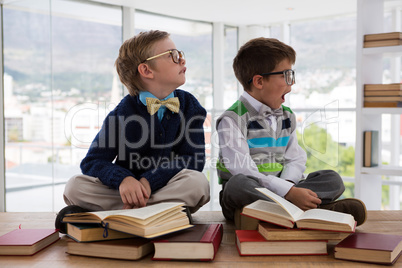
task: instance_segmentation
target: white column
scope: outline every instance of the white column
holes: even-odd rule
[[[213,109],[223,109],[223,99],[224,77],[224,44],[225,40],[224,33],[224,24],[220,22],[215,22],[217,23],[213,23]]]
[[[218,144],[215,143],[217,135],[215,126],[217,117],[219,115],[218,111],[222,111],[224,108],[224,95],[223,97],[224,89],[224,45],[225,41],[224,24],[221,22],[215,22],[213,25],[213,73],[213,106],[211,110],[211,158],[211,162],[206,164],[210,166],[210,174],[211,200],[209,204],[209,209],[211,210],[218,209],[215,207],[219,207],[219,192],[221,187],[218,183],[217,171],[215,166],[219,151]]]
[[[384,5],[382,0],[357,0],[357,24],[356,31],[357,35],[356,46],[356,114],[356,134],[355,157],[355,196],[365,202],[367,209],[372,210],[381,210],[381,197],[382,193],[381,189],[382,183],[380,175],[366,174],[362,172],[363,154],[363,130],[381,130],[381,123],[382,114],[363,114],[363,85],[381,83],[382,79],[382,59],[381,55],[365,55],[363,52],[363,36],[367,34],[383,32]],[[381,142],[380,141],[379,149],[381,153]],[[381,133],[379,139],[381,141]],[[381,161],[381,156],[378,160]]]
[[[4,94],[3,71],[3,66],[4,65],[0,64],[0,84],[1,92],[0,90],[1,95],[0,108],[0,131],[1,135],[0,142],[0,212],[4,212],[5,210],[5,144],[4,115]],[[3,51],[3,42],[4,41],[0,40],[0,51]],[[0,53],[0,62],[3,62],[3,53]],[[1,17],[2,13],[0,13],[0,22],[4,21]],[[0,25],[0,29],[3,29],[3,25]],[[0,37],[2,40],[2,34]]]
[[[391,115],[391,138],[392,144],[390,145],[391,155],[391,166],[399,166],[400,146],[400,124],[401,114]],[[389,191],[390,201],[390,210],[400,210],[400,190],[401,186],[397,185],[390,185]],[[391,77],[392,83],[396,83],[401,81],[400,73],[401,71],[401,57],[396,57],[391,59]],[[401,32],[401,8],[397,7],[392,11],[392,15],[393,31],[397,32]],[[396,180],[400,179],[400,177],[391,177],[392,180]]]
[[[123,6],[123,15],[122,13],[123,19],[122,25],[123,33],[123,41],[124,41],[134,36],[135,34],[135,19],[134,21],[135,15],[135,8]]]
[[[280,41],[284,42],[284,43],[289,45],[290,43],[290,24],[288,22],[284,22],[281,26],[281,37]]]
[[[270,31],[269,27],[265,26],[253,25],[249,25],[251,26],[245,26],[239,27],[239,46],[243,45],[245,43],[251,39],[261,37],[269,37],[270,35]]]

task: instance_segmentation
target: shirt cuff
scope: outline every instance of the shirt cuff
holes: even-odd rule
[[[294,184],[298,184],[300,181],[300,180],[304,178],[304,175],[302,174],[300,174],[300,172],[294,169],[290,168],[284,168],[284,169],[281,174],[280,178],[285,180],[294,182]]]
[[[283,198],[294,185],[294,184],[290,182],[280,178],[273,176],[265,176],[267,177],[258,178],[261,185],[277,194]]]

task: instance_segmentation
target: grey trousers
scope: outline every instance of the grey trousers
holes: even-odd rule
[[[189,209],[191,213],[195,212],[210,200],[210,189],[208,180],[203,173],[194,170],[184,169],[170,179],[167,185],[151,194],[151,196],[146,204],[150,205],[162,202],[183,202]],[[112,189],[102,183],[98,178],[85,175],[76,175],[67,182],[64,192],[64,200],[67,205],[77,205],[92,211],[100,211],[122,209],[123,205],[119,190]]]
[[[273,201],[255,189],[255,188],[262,187],[259,183],[257,178],[250,176],[246,176],[241,173],[230,178],[222,187],[220,194],[219,199],[223,214],[227,220],[234,220],[234,214],[236,209],[241,209],[245,206],[259,199],[270,201]],[[335,171],[329,170],[323,170],[315,172],[309,174],[306,179],[301,181],[293,187],[305,188],[314,191],[322,201],[322,204],[327,204],[339,198],[345,189],[342,178]]]

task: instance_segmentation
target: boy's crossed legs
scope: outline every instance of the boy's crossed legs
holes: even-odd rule
[[[96,211],[115,210],[123,208],[123,203],[120,195],[119,190],[111,189],[105,185],[97,178],[85,175],[76,175],[67,182],[64,193],[64,198],[65,202],[68,206],[61,210],[57,216],[55,224],[57,229],[60,229],[60,232],[65,233],[65,225],[61,221],[65,214],[89,211]],[[177,174],[162,188],[152,193],[146,205],[150,205],[162,202],[184,202],[189,211],[188,215],[191,221],[191,213],[195,213],[197,210],[210,201],[210,190],[209,183],[204,174],[198,171],[184,169]]]
[[[355,217],[358,226],[365,222],[367,212],[364,203],[358,199],[350,198],[334,201],[341,196],[345,189],[342,179],[337,173],[331,170],[323,170],[310,173],[305,180],[301,181],[293,187],[296,187],[310,189],[316,193],[323,203],[317,208],[332,210],[350,214]],[[240,174],[238,174],[230,178],[225,184],[222,191],[220,193],[220,204],[225,218],[234,221],[235,211],[238,209],[242,210],[243,207],[259,199],[270,201],[272,200],[255,189],[262,187],[259,183],[257,178]]]

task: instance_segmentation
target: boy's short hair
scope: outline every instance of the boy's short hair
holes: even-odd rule
[[[151,31],[141,32],[137,35],[125,41],[122,45],[119,50],[119,54],[115,62],[116,69],[119,76],[121,82],[126,86],[128,90],[130,95],[135,96],[141,91],[145,90],[139,79],[138,66],[148,58],[152,56],[154,44],[158,41],[168,38],[170,34],[166,32],[157,30],[149,30]],[[148,64],[152,66],[152,60]]]
[[[296,57],[296,53],[293,48],[273,38],[267,38],[261,37],[250,40],[242,46],[241,46],[233,62],[233,66],[234,72],[237,78],[242,85],[245,91],[249,91],[252,85],[247,82],[255,75],[263,73],[267,73],[273,71],[277,65],[283,60],[288,59],[292,65],[295,63]]]

